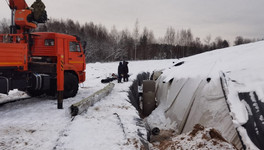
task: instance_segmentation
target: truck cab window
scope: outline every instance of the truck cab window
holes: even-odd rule
[[[76,47],[77,45],[77,51],[80,52],[81,52],[80,45],[77,43]]]
[[[54,46],[55,44],[54,39],[46,39],[44,43],[45,43],[45,46]]]
[[[70,42],[70,52],[81,52],[81,51],[79,43],[75,42]]]

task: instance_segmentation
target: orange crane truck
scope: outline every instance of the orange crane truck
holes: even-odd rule
[[[33,8],[29,8],[25,1],[26,0],[9,0],[9,5],[11,9],[12,17],[11,19],[10,34],[0,34],[0,93],[8,94],[9,90],[17,89],[25,92],[32,96],[37,96],[43,94],[57,96],[58,101],[57,106],[58,110],[63,108],[63,98],[74,97],[78,91],[78,84],[85,81],[85,69],[86,65],[85,60],[85,56],[79,38],[74,36],[59,33],[41,32],[31,33],[31,30],[37,28],[37,24],[46,22],[47,18],[46,12],[45,10],[41,12],[41,19],[34,17],[34,15],[38,11]]]

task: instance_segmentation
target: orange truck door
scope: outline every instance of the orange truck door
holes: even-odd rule
[[[82,71],[84,70],[84,66],[83,63],[84,65],[83,55],[84,55],[82,51],[81,50],[80,45],[79,43],[74,41],[70,41],[69,44],[69,64],[71,64],[75,66],[77,70],[78,71]]]

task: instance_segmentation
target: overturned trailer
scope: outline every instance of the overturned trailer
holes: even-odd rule
[[[206,127],[212,127],[218,130],[228,142],[234,144],[239,149],[264,149],[262,141],[264,138],[263,127],[263,117],[264,103],[259,98],[258,91],[232,91],[234,84],[238,84],[224,73],[220,73],[218,78],[206,78],[201,77],[191,78],[166,78],[165,76],[161,76],[156,82],[156,96],[158,107],[153,113],[151,117],[155,116],[155,111],[159,112],[163,111],[167,120],[164,126],[171,128],[175,127],[176,133],[179,134],[186,133],[192,130],[195,124],[200,124]],[[238,118],[237,114],[243,115]]]
[[[220,78],[216,79],[206,78],[196,77],[198,78],[183,78],[179,79],[173,78],[168,81],[164,80],[164,77],[160,77],[157,81],[157,92],[156,96],[158,103],[164,111],[165,117],[170,120],[171,124],[175,124],[177,134],[180,134],[188,132],[192,130],[195,124],[200,124],[206,127],[212,127],[220,131],[224,138],[229,142],[234,144],[237,148],[242,149],[242,144],[238,134],[233,124],[231,116],[229,115],[229,111],[221,85]]]
[[[223,73],[219,73],[219,76],[215,78],[204,77],[186,78],[166,78],[166,76],[161,76],[156,82],[156,97],[158,105],[157,109],[154,111],[151,117],[155,116],[155,112],[163,111],[167,121],[165,121],[166,126],[171,128],[175,127],[176,133],[179,134],[186,133],[192,130],[195,124],[200,124],[206,127],[212,127],[218,130],[228,142],[234,144],[239,149],[264,149],[262,141],[264,138],[264,133],[263,118],[264,104],[258,97],[259,91],[237,91],[233,89],[233,86],[238,83]],[[242,116],[238,116],[239,113]]]
[[[264,145],[263,141],[264,137],[264,78],[261,71],[264,70],[263,65],[258,65],[264,63],[262,58],[259,55],[263,53],[264,41],[258,43],[245,45],[211,52],[184,59],[184,63],[174,65],[169,68],[162,70],[159,77],[156,81],[156,98],[158,106],[151,114],[148,118],[148,122],[153,126],[156,126],[162,129],[174,129],[178,135],[191,131],[195,124],[200,124],[206,127],[212,127],[220,131],[224,138],[229,142],[233,144],[239,149],[264,149]],[[241,54],[239,58],[235,59],[238,53]]]

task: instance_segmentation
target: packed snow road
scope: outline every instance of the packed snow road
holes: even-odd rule
[[[129,74],[131,74],[128,82],[122,83],[117,83],[117,80],[112,82],[116,84],[110,95],[104,98],[81,115],[75,117],[74,119],[70,117],[69,108],[73,103],[77,102],[86,97],[103,88],[106,84],[101,84],[101,79],[108,77],[111,73],[116,73],[119,62],[107,63],[99,63],[87,64],[86,75],[87,77],[85,83],[80,84],[79,91],[76,97],[70,98],[64,100],[64,110],[57,110],[57,102],[54,98],[43,96],[7,104],[0,107],[0,149],[9,150],[20,150],[24,149],[31,150],[66,149],[79,150],[86,149],[140,149],[140,138],[138,132],[142,132],[145,139],[146,137],[146,131],[144,127],[137,126],[138,114],[134,107],[130,104],[127,95],[130,86],[137,75],[142,72],[151,72],[156,69],[159,70],[173,65],[173,62],[178,60],[160,60],[158,61],[141,61],[129,62]],[[25,93],[15,90],[6,95],[0,95],[0,103],[18,98],[27,97]]]

